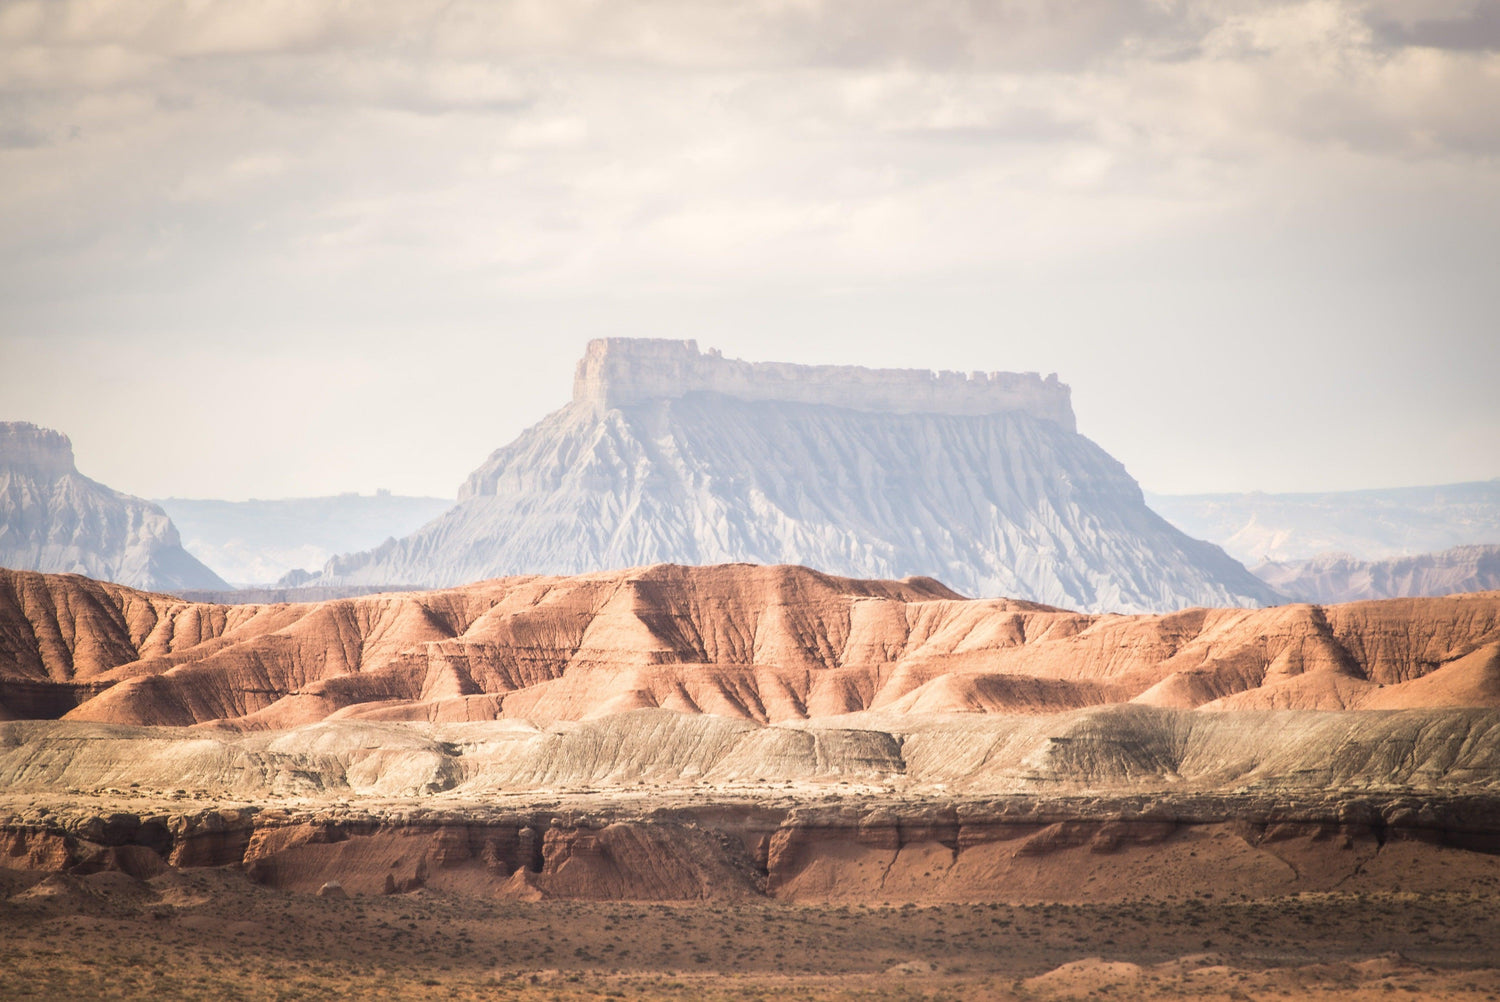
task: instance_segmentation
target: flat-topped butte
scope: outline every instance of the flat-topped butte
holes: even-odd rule
[[[914,369],[876,369],[846,365],[806,365],[726,359],[716,349],[701,353],[695,340],[612,338],[591,341],[575,372],[573,402],[604,410],[658,398],[676,398],[695,392],[711,392],[746,400],[830,405],[854,410],[896,413],[932,413],[970,416],[1021,411],[1076,432],[1070,387],[1060,382],[1055,373],[1044,378],[1037,373],[931,371]]]

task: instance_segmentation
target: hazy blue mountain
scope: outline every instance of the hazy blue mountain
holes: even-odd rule
[[[380,493],[370,496],[347,494],[325,497],[238,501],[168,498],[156,501],[177,525],[185,547],[236,585],[272,583],[294,569],[320,566],[333,555],[374,546],[389,538],[407,535],[452,506],[452,499],[402,496]]]
[[[1371,599],[1430,596],[1500,589],[1500,545],[1473,545],[1432,553],[1367,562],[1345,554],[1327,554],[1304,561],[1270,562],[1255,567],[1254,572],[1282,593],[1301,601],[1330,604]]]
[[[1319,493],[1272,494],[1146,495],[1148,505],[1188,534],[1214,542],[1249,566],[1268,561],[1297,561],[1328,553],[1347,554],[1364,561],[1433,553],[1471,544],[1500,543],[1500,480],[1432,486]]]

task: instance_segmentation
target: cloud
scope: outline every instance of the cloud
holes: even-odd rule
[[[909,2],[616,3],[400,4],[112,4],[62,0],[4,7],[0,29],[17,58],[2,60],[12,114],[0,217],[23,290],[48,267],[102,275],[99,288],[139,285],[158,263],[181,260],[160,282],[209,269],[262,268],[278,278],[480,269],[499,282],[640,282],[645,268],[676,276],[727,267],[763,275],[825,273],[843,282],[867,267],[918,273],[1023,257],[1039,248],[1099,248],[1155,237],[1204,214],[1235,212],[1282,184],[1282,200],[1321,197],[1343,150],[1378,158],[1484,158],[1500,143],[1493,117],[1476,113],[1500,66],[1490,54],[1388,46],[1370,26],[1368,9],[1324,0],[1297,3]],[[998,226],[1010,239],[986,246]]]
[[[656,316],[693,317],[715,295],[768,306],[848,301],[858,324],[880,325],[901,296],[969,324],[986,310],[1011,311],[1042,327],[1079,297],[1043,292],[1093,282],[1191,300],[1216,282],[1263,281],[1268,305],[1305,298],[1308,275],[1379,290],[1421,280],[1420,303],[1456,303],[1445,330],[1464,331],[1495,304],[1470,279],[1500,223],[1500,121],[1488,109],[1500,85],[1491,0],[510,0],[236,0],[0,0],[0,324],[26,336],[160,338],[362,338],[368,329],[491,331],[503,316],[586,317],[590,332],[658,332]],[[792,348],[826,336],[787,325]],[[857,313],[881,296],[882,315]]]
[[[1204,15],[1201,1],[1187,5],[1173,0],[771,0],[727,0],[707,4],[690,0],[381,0],[356,4],[283,0],[238,0],[234,3],[197,3],[186,0],[9,0],[0,7],[0,44],[83,49],[119,48],[174,59],[371,51],[419,54],[438,59],[549,59],[623,67],[641,65],[712,71],[900,66],[955,71],[1077,69],[1143,39],[1187,39]]]
[[[1500,6],[1488,0],[1449,0],[1423,3],[1399,2],[1374,5],[1368,13],[1369,22],[1378,40],[1388,47],[1419,47],[1449,50],[1495,52],[1500,50]]]

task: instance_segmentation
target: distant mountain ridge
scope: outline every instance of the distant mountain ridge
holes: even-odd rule
[[[832,573],[878,578],[930,575],[968,595],[1016,597],[1094,611],[1160,611],[1192,606],[1273,604],[1280,597],[1217,547],[1188,537],[1146,507],[1139,487],[1118,462],[1075,430],[1068,386],[1034,373],[953,373],[739,362],[700,352],[692,341],[609,339],[591,343],[576,373],[573,401],[497,451],[465,482],[455,507],[417,532],[363,553],[333,558],[318,575],[283,582],[303,586],[368,585],[444,586],[519,573],[569,574],[663,562],[802,564]]]
[[[1434,553],[1473,544],[1500,544],[1500,479],[1487,481],[1416,487],[1316,493],[1238,493],[1191,495],[1146,495],[1149,506],[1188,534],[1212,541],[1249,566],[1268,561],[1301,561],[1331,553],[1346,554],[1364,562]]]
[[[151,502],[115,491],[80,474],[75,466],[71,443],[66,435],[25,422],[0,422],[0,566],[14,569],[79,574],[150,590],[194,589],[217,590],[229,588],[221,578],[182,547],[178,531],[164,511]]]
[[[1254,573],[1283,593],[1298,600],[1319,603],[1334,603],[1389,598],[1435,596],[1500,589],[1500,545],[1457,547],[1443,552],[1365,562],[1346,554],[1328,554],[1305,561],[1265,563],[1254,568]]]
[[[236,501],[172,498],[155,500],[178,526],[186,548],[235,585],[244,586],[274,582],[298,568],[319,566],[335,554],[375,546],[387,539],[408,534],[453,506],[453,499],[402,496],[378,491],[374,496],[350,494],[321,497]]]

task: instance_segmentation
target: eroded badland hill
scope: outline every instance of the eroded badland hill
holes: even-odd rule
[[[787,567],[729,566],[493,580],[461,588],[295,605],[213,606],[69,576],[0,571],[0,867],[0,995],[13,996],[552,998],[981,998],[1380,996],[1483,998],[1496,991],[1500,915],[1500,594],[1254,610],[1190,610],[1165,616],[1085,615],[1018,601],[961,599],[933,580],[858,581]]]
[[[283,728],[328,719],[459,721],[517,718],[540,722],[594,718],[648,706],[772,723],[867,711],[913,714],[965,711],[1035,713],[1123,703],[1189,709],[1384,709],[1500,705],[1500,592],[1323,606],[1291,605],[1258,610],[1196,609],[1162,616],[1087,615],[1012,600],[963,600],[933,580],[859,581],[792,567],[660,565],[592,575],[500,579],[448,590],[386,594],[300,605],[208,605],[79,578],[0,570],[0,711],[18,717],[179,726],[217,722],[240,729]]]

